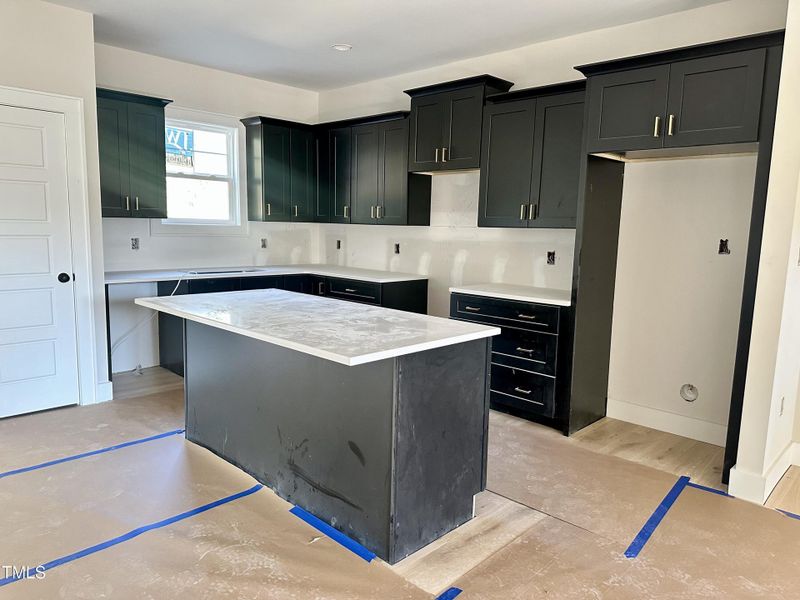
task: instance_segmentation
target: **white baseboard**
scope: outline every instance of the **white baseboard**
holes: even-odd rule
[[[83,404],[94,404],[109,401],[113,399],[113,386],[111,382],[103,382],[97,384],[95,388],[95,395],[94,400]]]
[[[755,503],[762,504],[767,500],[780,480],[792,465],[800,465],[800,442],[791,442],[784,450],[763,475],[743,470],[736,465],[730,470],[729,494]]]
[[[647,427],[720,446],[725,446],[727,431],[726,426],[644,406],[638,405],[609,398],[607,402],[607,416],[613,418]]]

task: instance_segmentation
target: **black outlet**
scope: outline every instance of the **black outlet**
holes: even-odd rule
[[[394,246],[394,253],[396,254],[400,254],[400,245],[399,243],[395,243]]]
[[[336,249],[339,250],[341,249],[341,240],[337,240],[336,243]]]
[[[729,241],[728,239],[720,239],[718,253],[722,255],[726,255],[730,254]]]
[[[547,264],[550,265],[555,265],[556,259],[556,255],[555,251],[548,251],[547,254]]]

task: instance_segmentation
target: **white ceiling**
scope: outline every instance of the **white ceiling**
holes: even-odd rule
[[[402,73],[591,30],[638,21],[722,1],[713,0],[285,0],[49,0],[55,3],[94,13],[97,42],[313,90],[328,89]],[[342,53],[329,48],[334,43],[352,43],[353,51]]]

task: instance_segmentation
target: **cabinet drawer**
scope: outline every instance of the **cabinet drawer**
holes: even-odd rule
[[[510,404],[516,407],[522,407],[529,411],[549,417],[553,417],[555,405],[555,382],[553,378],[494,363],[491,366],[491,378],[490,387],[492,400],[500,404]]]
[[[555,375],[556,367],[557,336],[532,332],[528,332],[510,329],[504,329],[502,335],[492,338],[492,362],[547,375]]]
[[[375,304],[380,304],[381,300],[381,285],[377,283],[331,278],[328,281],[328,295],[334,297],[356,301]]]
[[[472,321],[527,330],[546,332],[554,334],[558,332],[558,323],[559,311],[558,307],[539,304],[492,299],[474,296],[458,295],[453,294],[451,305],[451,316]]]

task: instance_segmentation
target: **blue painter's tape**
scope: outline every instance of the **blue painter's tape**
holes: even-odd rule
[[[436,600],[451,600],[455,598],[462,593],[462,590],[456,587],[451,587],[436,598]]]
[[[34,465],[0,473],[0,479],[11,476],[49,467],[63,463],[113,451],[132,446],[184,433],[186,429],[179,429],[160,434],[119,444],[96,450],[57,459]]]
[[[659,505],[634,539],[624,554],[628,558],[635,558],[640,552],[654,532],[678,497],[688,484],[690,477],[682,476],[678,480]]]
[[[51,569],[106,549],[132,539],[152,530],[162,528],[241,498],[251,495],[261,489],[264,485],[258,484],[248,489],[157,522],[142,526],[119,536],[71,554],[42,564],[39,568],[43,568],[45,573]],[[22,579],[14,576],[0,579],[0,587]],[[37,571],[36,567],[28,570],[28,577],[33,577]]]
[[[780,509],[775,509],[779,512],[791,518],[795,519],[800,520],[800,515],[787,511]]]
[[[368,549],[310,513],[295,505],[290,512],[319,531],[368,562],[374,559],[376,555]]]
[[[732,497],[727,493],[721,490],[716,489],[705,486],[691,482],[686,485],[690,487],[708,492],[727,497]]]

